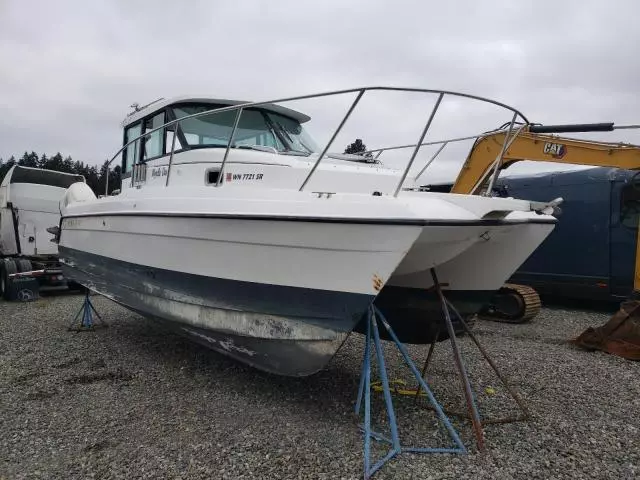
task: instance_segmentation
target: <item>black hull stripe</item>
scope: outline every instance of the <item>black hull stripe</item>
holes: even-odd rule
[[[260,221],[272,221],[316,223],[362,224],[381,225],[418,226],[503,226],[529,224],[556,224],[558,220],[538,219],[506,220],[493,219],[463,220],[432,220],[397,218],[369,218],[355,217],[351,218],[339,217],[312,217],[276,215],[246,215],[230,214],[196,213],[152,212],[98,212],[96,213],[77,214],[63,216],[62,219],[73,218],[106,217],[124,216],[131,217],[166,217],[189,218],[224,219]]]
[[[338,331],[349,332],[360,319],[375,297],[368,294],[314,289],[310,288],[275,285],[219,278],[213,276],[204,276],[136,264],[70,248],[60,245],[59,249],[61,258],[72,264],[62,266],[65,277],[82,283],[88,280],[105,286],[109,291],[99,293],[109,293],[127,305],[136,308],[137,297],[136,293],[164,298],[170,295],[186,295],[190,300],[176,300],[176,302],[193,302],[206,308],[228,310],[283,317]],[[155,316],[162,317],[159,312]]]

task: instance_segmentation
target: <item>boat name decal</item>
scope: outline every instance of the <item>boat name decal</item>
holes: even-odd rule
[[[563,158],[566,153],[566,146],[562,144],[558,143],[547,142],[544,144],[543,153],[548,154],[555,158]]]
[[[65,218],[63,222],[64,227],[69,228],[76,228],[78,227],[80,223],[80,219],[76,218]]]
[[[168,168],[165,166],[161,167],[157,167],[152,169],[151,173],[151,177],[153,178],[158,177],[167,176],[168,172]]]
[[[263,179],[263,173],[248,173],[242,174],[227,172],[225,178],[227,182],[231,181],[244,180],[252,180],[259,181]]]

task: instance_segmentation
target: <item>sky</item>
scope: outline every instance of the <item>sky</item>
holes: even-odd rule
[[[640,124],[640,29],[636,28],[640,10],[638,1],[460,1],[456,2],[323,0],[167,1],[48,1],[0,0],[0,159],[30,151],[49,155],[59,152],[91,164],[101,163],[117,151],[122,141],[121,123],[133,103],[145,104],[159,98],[193,94],[250,101],[262,101],[312,93],[374,85],[452,90],[487,97],[515,107],[532,122],[551,124],[613,121],[617,124]],[[368,92],[331,150],[341,151],[356,138],[361,138],[369,148],[416,142],[436,98],[422,94]],[[510,120],[511,113],[482,104],[445,97],[425,141],[481,133]],[[312,116],[307,128],[320,144],[325,143],[353,99],[353,94],[288,104]],[[471,144],[446,150],[425,174],[433,182],[455,178]],[[622,130],[604,134],[579,134],[583,137],[640,144],[640,132]],[[520,164],[510,169],[513,173],[560,168],[549,164]],[[393,166],[400,165],[410,157],[407,150],[380,158]],[[415,168],[420,168],[433,152],[424,148],[416,160]]]

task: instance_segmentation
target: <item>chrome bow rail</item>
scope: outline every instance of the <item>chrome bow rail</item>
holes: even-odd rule
[[[527,124],[519,124],[516,128],[514,123],[510,123],[507,127],[502,127],[498,129],[487,131],[473,135],[448,139],[419,143],[420,147],[424,146],[441,145],[414,178],[416,180],[420,177],[442,152],[447,145],[454,143],[470,140],[478,141],[485,137],[501,132],[507,132],[506,141],[501,150],[501,154],[497,157],[495,162],[487,172],[487,175],[479,180],[472,190],[475,192],[479,186],[485,183],[488,175],[492,175],[491,188],[495,182],[499,167],[506,151],[518,135],[524,128]],[[374,160],[378,160],[384,152],[409,148],[416,148],[418,144],[405,144],[368,150],[365,153],[373,156]],[[487,192],[492,191],[488,188]]]
[[[347,121],[365,93],[371,91],[389,91],[434,94],[438,96],[423,128],[416,144],[372,150],[380,155],[384,151],[388,150],[413,147],[412,153],[395,190],[394,196],[398,195],[422,145],[441,144],[443,145],[422,170],[419,177],[448,143],[465,139],[477,138],[478,136],[424,143],[424,139],[445,96],[465,98],[487,103],[501,107],[513,113],[502,150],[502,154],[496,159],[494,171],[491,180],[491,186],[495,180],[504,152],[517,135],[529,122],[523,114],[514,108],[500,102],[479,96],[451,91],[415,88],[374,86],[332,91],[258,102],[250,102],[196,113],[173,120],[151,130],[147,131],[126,143],[116,152],[108,162],[109,166],[128,146],[156,132],[174,125],[178,126],[182,121],[203,116],[219,114],[230,111],[235,111],[236,115],[231,133],[229,137],[216,184],[217,187],[221,186],[224,170],[242,112],[245,108],[258,107],[278,103],[354,93],[358,94],[326,144],[300,187],[299,191],[303,190]],[[168,186],[174,155],[176,134],[172,140],[166,183]],[[105,186],[105,195],[108,195],[108,174]],[[514,126],[520,117],[519,127],[514,130]]]

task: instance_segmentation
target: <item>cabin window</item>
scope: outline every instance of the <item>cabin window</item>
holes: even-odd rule
[[[265,117],[261,112],[253,110],[247,110],[242,113],[236,133],[234,137],[234,145],[239,146],[255,146],[270,147],[283,152],[284,147],[272,130]]]
[[[620,221],[624,226],[631,228],[638,228],[638,221],[640,214],[640,190],[635,189],[630,185],[623,187],[621,194]]]
[[[175,135],[174,129],[174,125],[170,126],[166,128],[165,148],[164,150],[165,154],[169,154],[172,149],[174,135],[176,137],[175,139],[174,152],[180,151],[184,148],[180,140],[180,137]]]
[[[316,152],[319,152],[319,148],[308,133],[298,121],[273,112],[267,112],[267,116],[272,123],[275,124],[278,129],[285,138],[285,140],[289,145],[290,150],[301,153],[308,154]]]
[[[145,137],[144,144],[144,153],[143,157],[145,160],[160,156],[162,153],[162,128]],[[150,118],[145,121],[145,132],[149,131],[162,126],[165,123],[164,118],[164,112],[161,113]]]
[[[231,133],[237,112],[232,110],[224,112],[208,114],[200,117],[188,119],[180,122],[180,127],[183,132],[189,146],[196,147],[200,146],[213,147],[226,147]],[[277,137],[263,114],[257,110],[247,110],[242,113],[234,138],[233,146],[255,146],[270,147],[280,151],[284,150],[284,146]],[[193,106],[174,107],[175,116],[179,118],[220,107],[213,105],[193,105]]]
[[[127,146],[125,153],[124,163],[123,167],[124,173],[131,172],[133,166],[136,162],[139,157],[139,144],[140,140],[138,140]],[[142,124],[138,123],[126,129],[125,134],[125,144],[137,137],[141,134],[141,125]]]
[[[20,183],[26,183],[53,186],[67,189],[66,188],[77,182],[84,182],[85,180],[82,175],[73,175],[56,171],[44,169],[33,169],[17,166],[14,170],[11,176],[10,181],[11,184]]]

